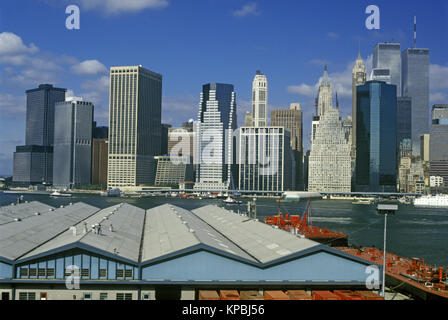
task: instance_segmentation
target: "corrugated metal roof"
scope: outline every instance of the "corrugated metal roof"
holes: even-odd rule
[[[48,241],[75,224],[96,212],[99,209],[81,202],[65,207],[56,209],[46,214],[37,216],[33,216],[17,222],[0,225],[0,256],[11,260],[15,260]]]
[[[202,244],[211,247],[224,253],[255,262],[258,262],[231,241],[189,211],[173,205],[166,204],[147,211],[147,215],[142,256],[142,261],[150,260],[197,245]]]
[[[266,263],[319,245],[319,243],[307,239],[303,239],[282,230],[276,229],[271,226],[237,214],[225,209],[212,205],[208,205],[203,207],[192,210],[192,212],[216,230],[223,234],[231,241],[262,263]]]
[[[80,221],[73,225],[76,229],[76,236],[73,230],[69,229],[50,241],[30,252],[22,258],[27,258],[77,242],[82,243],[124,258],[138,262],[141,239],[145,214],[145,210],[128,204],[118,204],[101,210],[84,220]],[[97,224],[101,225],[101,233],[94,232],[92,227]],[[109,229],[112,224],[112,231]]]
[[[33,216],[37,213],[42,214],[48,213],[54,207],[35,201],[32,202],[17,204],[0,207],[0,225],[7,223],[14,222],[16,218],[23,219]]]

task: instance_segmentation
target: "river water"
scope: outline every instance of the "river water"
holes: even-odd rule
[[[387,251],[406,257],[415,257],[424,258],[426,264],[448,267],[448,208],[419,208],[412,205],[400,205],[397,214],[393,216],[388,216],[387,231]],[[384,218],[376,213],[375,205],[354,205],[351,201],[339,200],[312,200],[310,214],[313,225],[337,231],[341,230],[348,235],[350,245],[383,247],[383,238]],[[192,209],[210,204],[223,206],[235,211],[246,212],[247,207],[245,198],[242,205],[225,205],[220,199],[185,199],[166,197],[129,198],[118,198],[102,197],[98,195],[77,194],[70,198],[51,198],[47,195],[24,194],[24,201],[39,201],[54,206],[66,205],[70,202],[84,202],[99,208],[103,208],[124,202],[146,209],[154,207],[168,202],[186,209]],[[264,217],[278,214],[278,201],[273,199],[257,199],[257,217],[262,221]],[[281,213],[298,214],[302,215],[306,208],[306,201],[299,202],[281,202]],[[6,205],[17,200],[17,194],[5,194],[0,192],[0,206]]]

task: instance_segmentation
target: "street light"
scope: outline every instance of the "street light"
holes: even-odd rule
[[[385,290],[386,260],[386,249],[387,219],[388,214],[392,215],[396,214],[395,213],[398,209],[398,205],[394,204],[378,204],[377,211],[379,214],[383,214],[384,216],[384,234],[383,255],[383,263],[382,292],[382,296],[385,297]]]

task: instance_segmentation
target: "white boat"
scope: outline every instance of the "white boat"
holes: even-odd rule
[[[223,201],[224,203],[229,204],[242,204],[242,201],[239,201],[234,199],[229,196],[224,200]]]
[[[368,205],[372,204],[374,202],[370,200],[364,200],[360,199],[358,200],[357,200],[351,203],[353,204]]]
[[[440,194],[436,195],[428,195],[419,197],[414,200],[414,206],[427,206],[432,207],[430,206],[439,207],[448,207],[448,195],[445,195]]]
[[[50,194],[51,197],[70,197],[73,195],[65,193],[61,193],[58,191],[56,191]]]

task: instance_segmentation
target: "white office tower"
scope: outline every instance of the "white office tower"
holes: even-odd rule
[[[154,185],[156,166],[154,156],[159,155],[161,151],[161,109],[162,87],[162,76],[140,66],[125,66],[123,67],[112,67],[110,71],[110,91],[109,124],[108,184],[108,188],[119,188],[123,190],[135,190],[147,185]]]
[[[253,111],[252,109],[253,123],[254,127],[264,127],[268,125],[268,85],[266,76],[257,70],[253,81],[252,92],[252,103]]]
[[[325,66],[324,73],[323,77],[321,78],[319,87],[318,96],[318,116],[321,116],[325,114],[327,110],[331,109],[332,107],[332,86],[328,77],[327,68],[327,66]]]
[[[345,137],[344,129],[340,118],[338,109],[331,108],[326,110],[325,114],[320,117],[320,122],[316,132],[316,136],[311,146],[309,164],[308,191],[319,192],[351,192],[351,165],[350,146]]]
[[[237,126],[236,117],[236,98],[233,85],[216,83],[204,84],[200,98],[197,129],[197,153],[198,166],[196,172],[196,181],[194,189],[199,190],[221,191],[228,190],[232,184],[232,165],[233,161],[232,142],[232,135]]]
[[[401,90],[401,47],[399,43],[379,43],[373,48],[372,67],[374,69],[388,69],[390,73],[390,84],[397,85],[397,96],[400,96]]]
[[[240,190],[255,191],[275,191],[280,192],[293,190],[295,182],[295,161],[292,153],[290,141],[290,132],[282,126],[273,126],[269,127],[240,127],[237,135],[238,143],[238,149],[239,181],[238,185]]]

